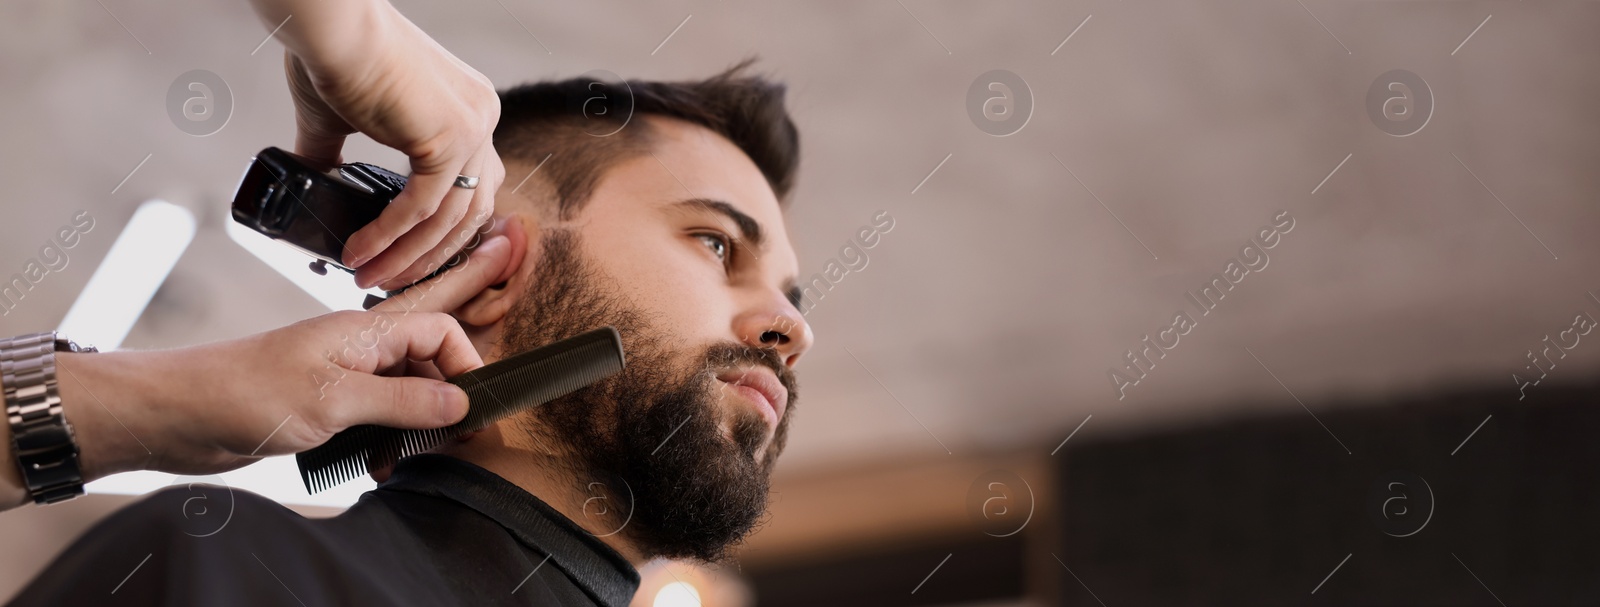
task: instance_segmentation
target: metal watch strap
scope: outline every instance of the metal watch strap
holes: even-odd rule
[[[79,452],[70,426],[64,416],[57,383],[55,353],[59,351],[78,352],[94,352],[94,348],[82,348],[52,331],[0,339],[0,385],[3,389],[7,420],[11,430],[14,453],[22,473],[22,479],[35,503],[46,504],[68,500],[83,494],[83,480],[79,463]]]

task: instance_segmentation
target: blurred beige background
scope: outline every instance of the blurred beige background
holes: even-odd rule
[[[817,271],[879,210],[896,218],[865,269],[849,274],[808,316],[820,338],[800,369],[804,394],[778,480],[838,524],[779,508],[751,549],[801,550],[805,537],[858,541],[899,533],[863,512],[923,502],[926,525],[959,524],[965,487],[990,459],[1050,450],[1071,433],[1109,435],[1248,413],[1242,403],[1278,402],[1286,387],[1306,402],[1326,396],[1406,393],[1453,382],[1500,385],[1513,401],[1524,353],[1583,313],[1598,314],[1600,107],[1600,4],[1591,2],[1113,1],[968,3],[954,1],[569,3],[507,1],[395,3],[417,24],[500,86],[603,69],[631,78],[699,78],[755,52],[759,68],[787,82],[806,153],[789,225],[806,275]],[[159,197],[193,210],[200,233],[124,344],[131,349],[168,347],[246,335],[319,314],[325,309],[234,244],[222,232],[233,187],[248,159],[262,146],[291,146],[293,121],[277,44],[258,21],[241,2],[11,2],[0,8],[0,184],[0,276],[19,272],[50,232],[84,209],[98,219],[65,270],[50,275],[0,322],[4,334],[54,328],[138,202]],[[1177,309],[1196,314],[1184,293],[1199,288],[1281,210],[1297,220],[1261,273],[1250,275],[1120,402],[1106,372],[1145,336],[1166,327]],[[179,73],[207,69],[225,79],[235,100],[227,127],[207,138],[185,135],[167,117],[165,93]],[[1034,104],[1025,128],[1005,138],[986,134],[968,117],[967,90],[979,73],[1007,69],[1025,79]],[[1435,99],[1427,126],[1405,138],[1375,127],[1365,100],[1375,78],[1396,68],[1422,76]],[[1590,336],[1550,373],[1555,380],[1591,374],[1600,352]],[[868,478],[866,502],[831,496],[817,478]],[[346,155],[403,170],[404,158],[361,140]],[[892,472],[922,465],[945,471],[924,479]],[[0,566],[0,596],[19,582]],[[29,514],[0,516],[7,529]]]

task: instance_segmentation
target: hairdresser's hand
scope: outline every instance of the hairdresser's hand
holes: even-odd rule
[[[283,24],[278,37],[286,45],[286,70],[297,117],[296,152],[328,165],[339,163],[345,137],[358,131],[409,156],[412,174],[405,191],[372,223],[345,242],[343,264],[358,269],[356,280],[361,287],[397,288],[423,278],[464,245],[451,235],[468,233],[488,219],[493,210],[493,196],[504,177],[504,168],[493,146],[492,134],[500,113],[499,99],[489,79],[452,55],[383,0],[253,0],[268,28]],[[473,190],[452,187],[458,174],[480,178]]]
[[[412,311],[433,313],[454,311],[466,304],[489,286],[507,281],[519,268],[526,250],[526,237],[521,223],[516,217],[510,217],[497,222],[489,233],[489,237],[465,263],[454,267],[437,277],[407,290],[372,308],[376,312],[402,313]],[[409,374],[421,377],[445,378],[453,375],[425,362],[413,362],[408,370]],[[501,245],[496,241],[503,241],[509,245],[508,261],[503,264],[493,260],[480,263],[483,249],[492,246],[497,255]],[[393,466],[383,468],[369,471],[372,478],[379,483],[386,480]]]
[[[160,409],[131,413],[130,427],[151,428],[151,436],[140,438],[153,453],[147,468],[182,474],[214,473],[241,467],[265,456],[296,453],[323,444],[337,432],[357,424],[375,424],[400,428],[436,428],[459,421],[467,412],[467,397],[461,389],[436,379],[401,376],[410,360],[432,361],[448,377],[482,366],[482,361],[456,321],[443,313],[335,312],[247,338],[170,352],[175,369],[185,369],[201,399],[178,399],[157,419],[142,419]]]
[[[86,482],[119,472],[144,469],[183,474],[219,473],[246,465],[266,456],[296,453],[320,445],[337,432],[355,424],[377,424],[402,428],[437,428],[457,422],[467,413],[466,393],[441,380],[481,366],[483,361],[456,320],[440,311],[456,306],[487,286],[506,280],[516,269],[511,241],[500,235],[484,241],[464,263],[370,312],[335,312],[253,336],[180,349],[57,355],[58,384],[65,416],[74,427]],[[25,495],[8,448],[0,452],[0,511],[23,503]],[[0,438],[10,438],[0,425]]]

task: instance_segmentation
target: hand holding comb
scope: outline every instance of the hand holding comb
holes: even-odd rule
[[[323,445],[297,454],[296,459],[308,493],[317,493],[395,463],[401,458],[433,449],[452,439],[483,428],[495,421],[545,403],[612,376],[621,371],[624,365],[624,355],[617,330],[607,326],[500,360],[447,380],[463,389],[469,397],[469,412],[460,422],[443,428],[420,430],[405,430],[373,425],[354,426],[338,433]]]

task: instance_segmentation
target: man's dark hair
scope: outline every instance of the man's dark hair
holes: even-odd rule
[[[573,218],[589,198],[606,170],[624,160],[649,153],[657,133],[641,115],[653,115],[680,119],[722,135],[744,152],[761,171],[781,204],[787,204],[799,163],[799,133],[784,107],[785,84],[743,73],[756,59],[752,56],[705,80],[669,82],[647,81],[606,82],[590,76],[520,85],[500,92],[501,118],[494,132],[494,144],[502,157],[534,164],[543,162],[538,180],[549,185],[562,219]]]

